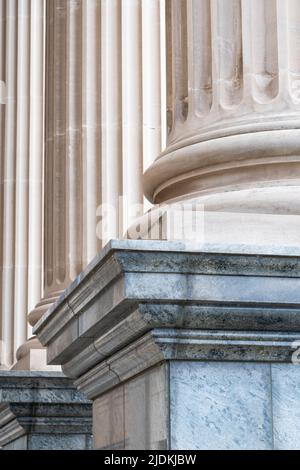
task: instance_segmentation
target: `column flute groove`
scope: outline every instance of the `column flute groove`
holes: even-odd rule
[[[16,149],[16,195],[15,224],[15,279],[14,283],[15,287],[14,320],[14,351],[26,340],[27,336],[28,272],[28,233],[29,173],[29,121],[30,65],[30,0],[18,0],[18,13],[17,82],[17,96]]]
[[[6,98],[5,94],[6,84],[5,85],[6,76],[5,70],[6,58],[6,0],[0,0],[0,44],[4,45],[0,49],[0,217],[2,221],[3,219],[4,177],[4,154],[5,132],[5,104]],[[1,330],[0,339],[0,365],[2,362],[3,346],[2,342],[3,328],[2,300],[3,264],[3,226],[1,226],[0,231],[0,308],[0,332]]]
[[[123,187],[122,174],[122,145],[123,141],[122,130],[122,35],[121,27],[122,19],[122,10],[121,3],[117,0],[101,0],[101,122],[102,138],[101,142],[102,164],[102,186],[101,190],[103,207],[102,214],[98,214],[106,217],[106,224],[100,226],[99,235],[104,245],[109,239],[118,237],[123,228],[118,225],[122,223],[121,216],[121,209],[119,205],[119,198],[122,194]]]
[[[171,31],[170,38],[172,42],[169,45],[172,51],[172,86],[173,94],[172,98],[173,102],[172,106],[173,112],[173,124],[172,126],[175,137],[176,135],[177,127],[186,121],[188,113],[188,55],[187,32],[187,2],[184,0],[173,0],[169,9],[171,13]]]
[[[43,209],[44,199],[43,194],[44,186],[43,182],[44,160],[44,71],[44,17],[45,7],[44,0],[31,0],[30,54],[30,133],[29,152],[30,156],[29,165],[29,249],[28,258],[29,256],[28,268],[28,305],[29,319],[35,316],[34,310],[41,299],[42,293],[43,261],[43,236],[44,232],[43,213]]]
[[[18,6],[16,0],[10,0],[6,2],[6,48],[12,51],[6,55],[6,99],[5,122],[4,155],[3,184],[3,254],[2,289],[2,330],[3,352],[3,363],[7,365],[12,365],[14,358],[14,321],[13,317],[14,307],[14,277],[15,271],[14,267],[15,261],[14,245],[15,235],[15,187],[16,165],[16,104],[17,50],[17,10]]]
[[[143,193],[142,181],[143,163],[143,106],[142,83],[142,7],[141,0],[130,0],[121,3],[122,9],[122,108],[123,134],[123,187],[122,192],[125,199],[125,204],[123,218],[123,230],[124,234],[130,224],[137,216],[142,215]],[[134,213],[133,209],[135,205],[140,205],[140,211]],[[132,214],[127,214],[130,207]]]
[[[142,0],[142,44],[143,48],[142,52],[143,60],[143,142],[144,170],[152,163],[155,156],[161,152],[161,135],[162,131],[161,124],[161,104],[162,100],[161,77],[161,21],[160,0],[154,0],[152,1]]]
[[[81,0],[70,0],[67,4],[67,47],[66,96],[66,210],[67,214],[66,235],[66,263],[68,267],[68,273],[69,279],[74,280],[77,275],[81,270],[83,265],[82,260],[82,234],[83,230],[82,207],[82,171],[83,167],[82,150],[82,4]]]
[[[213,105],[216,110],[220,109],[227,109],[239,105],[242,99],[243,89],[243,66],[242,43],[241,0],[228,0],[225,2],[222,0],[211,0],[212,12],[212,34],[213,40],[212,44],[213,52]]]
[[[205,117],[210,112],[212,104],[212,56],[211,33],[211,9],[210,0],[204,0],[200,1],[194,0],[188,0],[188,16],[187,20],[188,26],[188,65],[189,87],[189,94],[188,98],[189,104],[189,118],[192,122],[194,117]]]
[[[101,188],[99,183],[101,176],[101,81],[100,73],[101,51],[101,0],[84,0],[82,8],[83,10],[83,51],[82,84],[82,110],[83,116],[82,143],[83,173],[82,177],[83,199],[83,261],[85,266],[94,257],[101,246],[101,242],[96,236],[97,223],[96,216],[97,207],[101,204]]]
[[[48,230],[52,232],[52,242],[54,246],[53,253],[53,266],[54,280],[58,291],[63,290],[67,283],[67,239],[66,226],[67,222],[66,205],[66,195],[67,173],[66,175],[67,137],[66,135],[67,127],[67,2],[64,0],[54,0],[55,4],[54,45],[54,92],[53,96],[54,104],[54,153],[49,160],[49,165],[53,165],[53,186],[50,190],[52,194],[53,202],[52,210],[53,212],[53,219],[49,220]]]

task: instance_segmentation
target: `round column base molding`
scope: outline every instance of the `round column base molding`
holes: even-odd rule
[[[26,342],[19,347],[16,353],[16,357],[17,361],[21,360],[22,358],[27,356],[31,349],[43,349],[43,347],[40,342],[36,336],[32,336],[34,337],[29,338]]]
[[[43,315],[60,296],[62,294],[63,290],[62,291],[58,291],[54,292],[51,293],[40,301],[36,306],[28,315],[28,321],[31,326],[33,326],[40,320]]]
[[[300,129],[290,129],[256,132],[248,132],[243,134],[226,136],[189,144],[185,142],[177,148],[170,148],[145,172],[144,179],[145,194],[150,201],[160,204],[174,198],[191,196],[199,193],[203,195],[235,190],[247,189],[249,187],[296,185],[300,182],[300,154],[299,147]]]
[[[200,194],[189,197],[173,199],[162,204],[154,206],[149,212],[135,222],[127,231],[127,238],[131,239],[168,240],[172,241],[181,240],[213,244],[248,245],[273,246],[299,246],[300,242],[300,183],[299,186],[266,186],[220,192],[215,194],[205,195]]]

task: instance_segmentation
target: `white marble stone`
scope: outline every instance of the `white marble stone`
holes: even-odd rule
[[[78,392],[70,380],[61,373],[53,372],[0,371],[0,446],[8,450],[42,450],[46,449],[53,450],[90,449],[92,445],[92,403],[88,401],[84,395]]]
[[[261,364],[221,363],[174,362],[170,364],[170,420],[171,449],[193,449],[212,450],[217,449],[226,450],[230,449],[243,450],[268,450],[272,449],[272,423],[270,366]]]
[[[272,397],[273,415],[274,437],[274,448],[277,450],[300,450],[300,366],[291,364],[274,364],[271,366],[272,374]]]

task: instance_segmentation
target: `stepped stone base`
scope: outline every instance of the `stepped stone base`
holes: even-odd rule
[[[286,364],[258,364],[246,362],[202,362],[189,360],[187,361],[167,361],[150,369],[100,396],[95,398],[93,410],[94,444],[97,449],[131,450],[129,449],[218,450],[300,450],[300,399],[299,395],[300,379],[300,368]]]
[[[93,435],[95,448],[100,449],[300,449],[300,362],[299,358],[300,336],[300,250],[296,248],[270,248],[254,246],[207,245],[169,242],[131,241],[112,241],[74,282],[59,300],[44,316],[36,326],[35,330],[42,344],[46,346],[49,364],[61,364],[64,373],[73,379],[75,384],[93,403]]]
[[[90,449],[92,445],[92,406],[82,393],[78,392],[70,380],[61,373],[53,372],[38,372],[0,371],[0,447],[5,450],[61,450]]]

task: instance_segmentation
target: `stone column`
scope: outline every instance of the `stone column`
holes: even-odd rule
[[[165,146],[165,102],[165,40],[165,2],[158,0],[150,1],[142,0],[142,48],[143,70],[143,158],[144,162],[143,167],[145,169],[153,163],[154,155],[158,155],[161,151],[161,148]]]
[[[198,204],[198,211],[204,211],[204,240],[208,242],[251,243],[268,245],[279,244],[297,245],[299,241],[299,193],[299,107],[299,32],[300,3],[293,0],[244,0],[167,0],[167,49],[168,143],[166,149],[146,172],[144,179],[145,194],[153,202],[159,204],[186,202]],[[195,238],[203,237],[198,233]]]
[[[0,153],[1,198],[0,205],[1,224],[0,249],[1,270],[0,305],[0,369],[14,367],[8,371],[0,371],[0,447],[7,449],[86,449],[91,447],[91,403],[74,389],[74,384],[60,372],[60,367],[46,366],[46,352],[36,337],[30,337],[32,328],[28,328],[27,315],[32,325],[39,318],[45,307],[41,301],[42,295],[44,216],[44,71],[45,64],[44,47],[44,0],[0,0],[0,78],[1,82]],[[75,147],[70,134],[70,148]],[[74,71],[70,67],[70,78]],[[73,121],[69,128],[75,128]],[[59,372],[50,372],[53,368]]]
[[[123,87],[122,91],[123,103],[123,114],[122,118],[123,130],[123,172],[124,176],[123,183],[123,194],[127,199],[129,207],[135,204],[142,204],[143,196],[142,182],[140,176],[143,170],[143,166],[142,113],[142,52],[141,48],[142,38],[142,17],[141,2],[138,0],[132,0],[125,2],[121,2],[122,14],[122,43],[127,46],[123,49],[122,59]],[[124,227],[124,231],[135,216],[125,214]]]
[[[101,199],[101,188],[99,183],[102,170],[100,165],[101,145],[101,110],[103,105],[101,94],[102,81],[101,76],[102,67],[101,66],[101,47],[102,43],[101,36],[101,29],[100,4],[99,0],[84,0],[82,4],[82,119],[82,152],[83,164],[81,169],[82,199],[82,210],[83,224],[82,247],[83,251],[82,255],[83,263],[86,264],[93,258],[100,248],[102,242],[96,237],[97,222],[96,211]]]
[[[34,318],[38,309],[42,293],[43,259],[43,215],[44,127],[44,20],[45,5],[43,0],[32,0],[28,2],[19,2],[18,7],[18,37],[19,45],[18,49],[19,59],[18,65],[19,91],[17,98],[18,108],[17,156],[16,191],[16,240],[14,298],[15,302],[15,319],[14,323],[15,337],[14,351],[17,361],[13,368],[24,370],[38,370],[45,361],[44,352],[39,351],[41,346],[37,339],[31,336],[31,328],[28,328],[28,318]],[[4,312],[3,317],[9,317],[8,312]]]
[[[29,149],[30,93],[30,0],[22,0],[17,3],[17,9],[18,13],[17,20],[17,42],[17,95],[16,118],[16,152],[15,195],[15,273],[14,288],[18,294],[14,299],[14,352],[27,338],[27,312],[28,252],[29,206],[29,164],[30,160]]]
[[[2,47],[0,47],[0,143],[4,143],[5,129],[5,110],[6,94],[5,71],[5,58],[6,56],[4,47]],[[0,43],[4,46],[6,37],[6,0],[0,0]],[[0,215],[1,220],[3,220],[3,170],[4,152],[3,145],[0,145]],[[4,231],[0,230],[0,266],[3,266],[3,232]],[[0,292],[2,293],[2,282],[3,274],[1,268],[0,273]],[[3,350],[1,346],[0,361],[1,365],[3,361]],[[1,330],[2,328],[2,317],[1,319]],[[2,294],[1,295],[1,305],[2,303]]]
[[[45,168],[45,199],[44,282],[42,299],[29,315],[30,325],[34,325],[108,240],[123,236],[131,222],[143,212],[142,174],[162,147],[162,122],[161,105],[163,92],[162,69],[163,64],[161,22],[164,13],[159,0],[144,2],[140,0],[56,0],[47,4],[46,23],[46,41]],[[139,211],[135,212],[127,208],[140,204]],[[34,338],[30,343],[31,347],[41,347]],[[155,43],[150,47],[151,36],[155,33]]]
[[[41,158],[41,152],[44,157],[44,115],[45,111],[44,106],[44,41],[38,41],[37,38],[44,38],[44,26],[45,4],[39,0],[33,0],[31,3],[31,33],[30,56],[30,67],[31,71],[30,84],[30,133],[29,137],[30,141],[29,193],[29,232],[28,236],[29,250],[28,281],[28,305],[29,319],[34,309],[41,298],[42,292],[43,266],[43,235],[44,231],[43,214],[43,209],[44,199],[43,194],[44,184],[44,158]]]
[[[3,203],[3,229],[2,242],[3,254],[2,259],[3,263],[2,274],[2,312],[9,312],[10,313],[2,316],[2,356],[1,363],[8,365],[12,364],[14,359],[13,315],[14,309],[13,284],[14,276],[14,227],[15,221],[13,216],[15,208],[15,170],[16,142],[15,138],[16,122],[16,91],[17,37],[17,9],[16,0],[10,2],[6,2],[5,9],[5,28],[6,40],[5,38],[6,49],[11,48],[11,54],[5,54],[5,74],[6,92],[4,141],[1,145],[3,154],[2,168],[3,168],[2,179]]]
[[[30,77],[34,78],[35,71],[30,70],[30,37],[31,17],[29,0],[22,0],[18,2],[1,2],[1,79],[5,85],[5,93],[4,102],[1,106],[1,210],[3,223],[1,230],[1,315],[2,319],[1,326],[1,364],[7,367],[15,361],[15,350],[27,339],[28,285],[28,265],[30,261],[30,255],[28,250],[29,210],[29,178],[31,151],[29,136],[30,108]]]
[[[94,447],[101,449],[300,449],[299,349],[300,339],[299,252],[300,233],[299,212],[299,103],[298,88],[299,2],[292,0],[166,0],[168,145],[166,149],[144,174],[145,195],[169,215],[178,204],[192,203],[194,213],[204,213],[204,226],[194,232],[194,241],[111,241],[35,326],[35,332],[47,350],[48,364],[61,364],[64,372],[93,402]],[[122,6],[122,27],[129,33],[127,60],[136,67],[140,59],[138,45],[139,27],[131,21],[139,21],[138,1],[132,0]],[[133,124],[132,138],[140,124],[140,90],[137,86],[133,109],[123,116]],[[138,70],[125,73],[123,106],[133,92],[132,83],[137,84]],[[127,133],[124,141],[130,149],[129,164],[139,165],[139,141],[129,142]],[[168,238],[170,218],[162,218],[161,238]],[[191,218],[184,227],[190,235],[193,222]],[[148,237],[149,227],[138,221],[144,230],[143,236]]]
[[[108,238],[114,238],[122,226],[122,220],[118,206],[118,199],[121,194],[122,188],[122,72],[122,56],[121,13],[121,3],[117,0],[103,0],[101,3],[101,110],[102,132],[101,148],[102,156],[102,198],[108,209],[103,215],[107,215],[111,211],[110,207],[118,208],[112,216],[107,219],[107,234]],[[98,234],[102,237],[102,229]]]
[[[17,2],[2,0],[0,6],[0,28],[1,50],[0,56],[1,92],[1,162],[0,166],[1,188],[1,220],[3,220],[0,239],[1,247],[1,285],[0,289],[1,323],[0,348],[1,352],[0,367],[8,368],[27,351],[22,346],[30,334],[26,317],[41,297],[42,271],[42,243],[43,223],[42,219],[43,197],[42,191],[43,151],[43,99],[44,67],[43,40],[44,0],[21,0]]]

